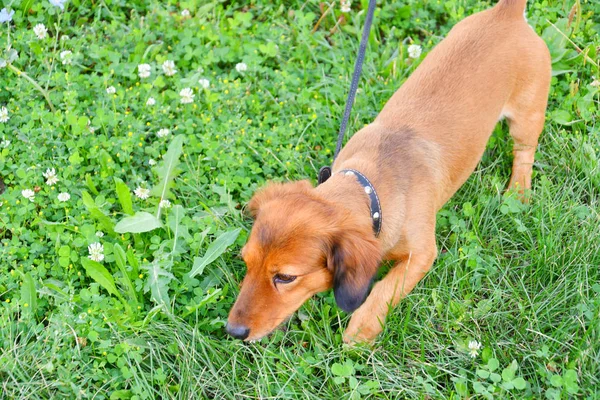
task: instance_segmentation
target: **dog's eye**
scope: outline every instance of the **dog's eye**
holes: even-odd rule
[[[275,283],[280,283],[285,284],[293,282],[297,277],[292,275],[282,274],[277,273],[277,274],[274,275],[273,279]]]

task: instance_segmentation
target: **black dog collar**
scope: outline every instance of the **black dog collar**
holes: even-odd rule
[[[344,174],[348,176],[355,176],[363,188],[365,192],[369,197],[370,201],[370,213],[372,220],[373,229],[376,237],[380,234],[382,222],[382,214],[380,202],[377,194],[374,187],[371,183],[363,174],[356,170],[352,169],[344,169],[339,172],[340,174]]]

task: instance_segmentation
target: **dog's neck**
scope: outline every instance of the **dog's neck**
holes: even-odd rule
[[[320,197],[329,202],[334,204],[337,208],[348,211],[352,216],[372,225],[372,220],[370,210],[370,198],[365,192],[364,188],[354,176],[345,175],[338,172],[333,174],[326,182],[318,186],[314,189]]]

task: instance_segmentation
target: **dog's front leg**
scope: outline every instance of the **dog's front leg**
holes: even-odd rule
[[[406,296],[425,275],[429,271],[437,253],[434,240],[432,245],[418,251],[412,251],[399,259],[395,265],[383,279],[376,284],[366,300],[354,313],[344,334],[345,343],[372,342],[382,330],[388,311],[399,303],[402,298]]]

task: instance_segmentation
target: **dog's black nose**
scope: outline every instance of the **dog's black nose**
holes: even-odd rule
[[[226,332],[233,337],[239,339],[243,340],[247,338],[249,334],[250,330],[248,327],[242,325],[230,324],[232,323],[227,323],[226,328]]]

